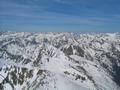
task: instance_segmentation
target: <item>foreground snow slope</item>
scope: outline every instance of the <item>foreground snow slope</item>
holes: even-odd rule
[[[102,33],[96,34],[94,33],[90,34],[86,34],[64,33],[36,33],[18,32],[20,33],[12,32],[1,32],[0,35],[0,90],[14,90],[12,89],[19,90],[120,90],[120,34],[118,33]]]

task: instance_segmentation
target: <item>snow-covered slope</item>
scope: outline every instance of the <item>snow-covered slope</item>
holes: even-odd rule
[[[13,32],[3,32],[5,33],[0,33],[0,90],[55,90],[120,90],[120,34],[118,33],[101,33],[97,34],[95,33],[87,34],[63,33],[41,33]]]

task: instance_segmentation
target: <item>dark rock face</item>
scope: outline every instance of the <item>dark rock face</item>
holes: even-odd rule
[[[73,46],[73,48],[77,51],[76,55],[83,57],[84,57],[84,50],[79,47],[80,46]]]
[[[119,66],[116,64],[114,64],[113,67],[113,79],[120,87],[120,66]]]
[[[71,44],[68,48],[64,48],[63,51],[66,55],[72,55],[73,54],[73,50]]]
[[[33,62],[34,66],[38,66],[40,62],[42,55],[41,56],[41,51],[40,51],[36,60]]]
[[[78,46],[75,46],[71,45],[67,48],[63,48],[62,51],[67,55],[77,55],[83,57],[84,57],[84,50]],[[73,52],[75,49],[75,53]]]

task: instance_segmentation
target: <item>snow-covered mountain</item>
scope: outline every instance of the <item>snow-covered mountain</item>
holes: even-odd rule
[[[100,34],[93,33],[89,34],[67,33],[38,33],[18,32],[1,32],[0,35],[0,90],[120,90],[120,34],[118,33],[98,33]]]

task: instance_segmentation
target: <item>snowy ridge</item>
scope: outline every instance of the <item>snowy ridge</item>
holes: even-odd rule
[[[13,32],[5,32],[0,34],[0,90],[55,90],[120,90],[120,34],[118,33],[101,33],[97,34],[95,33],[87,34],[63,33],[43,33]]]

